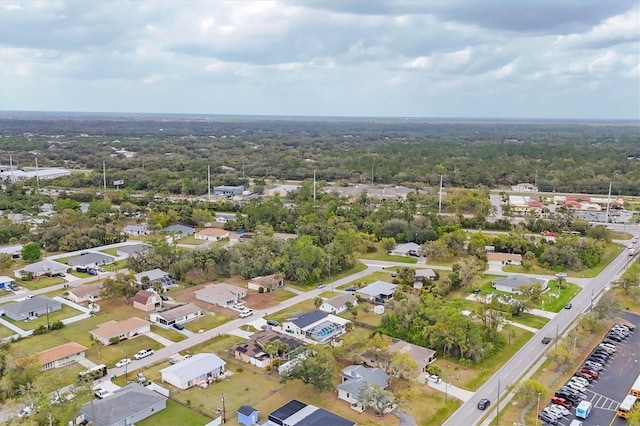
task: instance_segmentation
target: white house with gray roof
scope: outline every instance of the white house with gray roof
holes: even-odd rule
[[[388,374],[378,368],[371,368],[360,365],[349,365],[342,370],[341,375],[342,382],[337,386],[338,398],[343,400],[351,404],[358,404],[358,401],[361,389],[367,386],[377,386],[383,389],[387,387]]]
[[[184,390],[197,385],[201,386],[212,383],[215,379],[225,374],[225,370],[226,362],[216,355],[211,353],[200,353],[180,362],[160,370],[162,381],[170,384],[180,389]]]
[[[192,303],[189,303],[173,307],[160,312],[155,312],[150,314],[150,321],[158,323],[167,326],[171,326],[175,324],[182,324],[202,316],[202,308]]]
[[[391,250],[390,254],[397,256],[412,256],[410,255],[416,256],[421,254],[421,246],[413,241],[408,243],[398,244]]]
[[[61,310],[62,306],[61,302],[47,297],[39,296],[33,296],[35,297],[24,299],[24,300],[0,306],[0,313],[16,321],[20,321],[30,318],[37,317]]]
[[[100,265],[104,265],[111,262],[115,259],[113,257],[100,253],[88,252],[76,257],[69,259],[68,264],[75,267],[87,268],[96,267]]]
[[[6,254],[10,255],[12,259],[19,259],[21,256],[21,251],[23,247],[22,243],[16,245],[6,246],[0,247],[0,254]]]
[[[155,282],[159,282],[165,287],[171,287],[174,283],[173,279],[171,279],[168,273],[157,268],[150,270],[146,271],[135,274],[134,277],[139,286],[143,286],[143,277],[148,277],[149,281],[149,287],[153,287]]]
[[[398,285],[382,281],[376,281],[356,291],[363,299],[379,303],[384,303],[392,299],[393,299],[393,294]]]
[[[113,394],[99,400],[95,400],[85,403],[81,408],[81,412],[84,420],[88,421],[97,426],[121,426],[132,425],[165,409],[167,398],[137,383],[129,383],[129,384],[113,392]]]
[[[517,294],[521,294],[519,288],[525,286],[529,286],[535,284],[539,284],[543,290],[547,288],[547,281],[542,279],[531,277],[519,275],[512,275],[504,277],[496,278],[492,283],[492,287],[497,290]]]
[[[352,306],[357,306],[357,299],[352,293],[347,293],[325,300],[319,308],[319,310],[332,314],[337,315],[349,309],[349,305]]]
[[[128,225],[123,228],[123,233],[127,235],[134,236],[144,236],[149,235],[153,232],[147,228],[147,225]]]
[[[196,231],[195,228],[179,224],[175,225],[172,225],[165,228],[161,231],[167,234],[177,234],[179,238],[187,237],[195,234]]]
[[[120,257],[127,258],[132,255],[140,253],[144,253],[148,251],[150,247],[148,245],[140,243],[141,244],[135,244],[123,246],[116,248],[116,255]]]
[[[30,272],[34,278],[36,277],[49,274],[50,275],[56,275],[61,274],[66,272],[68,266],[58,262],[47,259],[27,265],[21,269],[15,271],[15,275],[20,278],[26,277]]]

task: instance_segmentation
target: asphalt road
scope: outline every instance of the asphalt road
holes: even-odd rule
[[[483,398],[487,398],[492,401],[489,419],[495,418],[501,405],[496,402],[499,398],[507,393],[506,391],[509,386],[517,383],[520,376],[528,370],[550,345],[541,344],[541,337],[546,336],[556,336],[561,334],[580,313],[589,309],[593,299],[625,270],[631,260],[631,258],[625,250],[617,257],[595,278],[583,286],[583,290],[572,300],[573,308],[568,310],[563,310],[551,320],[528,342],[476,392],[474,396],[460,407],[444,424],[450,426],[466,426],[479,424],[484,414],[476,408],[478,401]],[[639,230],[636,225],[634,235],[638,235]]]

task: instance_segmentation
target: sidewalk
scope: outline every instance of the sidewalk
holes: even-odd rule
[[[524,325],[523,324],[511,321],[507,321],[507,323],[513,326],[529,331],[533,333],[536,333],[540,330],[538,329]]]

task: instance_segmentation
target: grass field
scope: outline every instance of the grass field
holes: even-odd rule
[[[378,280],[382,281],[391,282],[392,278],[390,273],[385,271],[379,271],[373,273],[354,281],[352,281],[337,288],[343,290],[348,287],[352,287],[361,288],[373,282]]]
[[[168,329],[155,325],[151,325],[151,331],[157,334],[174,342],[178,342],[186,339],[187,337],[177,331],[172,329]]]
[[[363,259],[372,260],[376,260],[393,262],[411,264],[417,264],[417,258],[413,257],[395,256],[383,253],[376,252],[378,253],[368,253],[358,256]]]
[[[24,281],[20,280],[16,281],[16,284],[24,287],[30,290],[37,290],[41,289],[55,285],[64,283],[66,281],[61,277],[50,277],[42,276],[36,280],[30,281]]]
[[[200,245],[206,242],[206,240],[199,239],[192,236],[188,236],[190,237],[185,237],[178,240],[177,241],[178,244],[196,245]]]
[[[549,322],[549,318],[542,317],[528,313],[523,314],[518,316],[512,316],[511,321],[519,323],[533,328],[540,329]]]
[[[16,334],[15,332],[8,328],[0,324],[0,339],[2,339]]]
[[[102,250],[100,251],[103,253],[114,257],[118,256],[117,255],[118,248],[114,248],[116,247]]]
[[[208,313],[202,317],[184,324],[186,329],[192,332],[197,332],[200,330],[209,330],[225,323],[229,321],[230,318],[218,313]]]
[[[3,318],[7,321],[24,330],[33,330],[42,325],[51,324],[55,322],[81,314],[81,312],[62,303],[62,309],[57,311],[50,312],[48,316],[45,313],[36,319],[24,321],[16,321],[6,316]]]
[[[361,271],[367,268],[363,263],[357,262],[354,267],[346,271],[344,271],[338,274],[334,274],[330,277],[326,277],[318,282],[314,284],[310,285],[299,285],[295,283],[287,283],[287,285],[297,290],[306,292],[314,289],[320,284],[330,285],[333,282],[340,279]]]
[[[279,302],[281,302],[289,299],[296,296],[296,293],[294,293],[285,289],[281,288],[280,288],[270,294],[272,295],[273,299]]]
[[[168,399],[166,409],[165,409],[146,419],[136,422],[136,425],[141,426],[173,425],[190,426],[201,426],[205,425],[211,421],[211,418],[201,414],[184,406],[177,402],[170,399]]]

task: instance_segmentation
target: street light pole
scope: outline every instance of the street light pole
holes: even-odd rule
[[[125,380],[128,384],[128,363],[125,363]],[[122,350],[120,351],[125,355],[125,359],[128,359],[128,355]]]
[[[226,415],[225,400],[225,396],[223,393],[221,397],[222,407],[222,423],[226,423]]]
[[[537,397],[537,413],[541,412],[540,411],[539,407],[540,403],[540,398],[541,394],[542,393],[538,392]],[[536,420],[535,422],[536,426],[537,426],[538,422],[538,418],[536,414]]]

